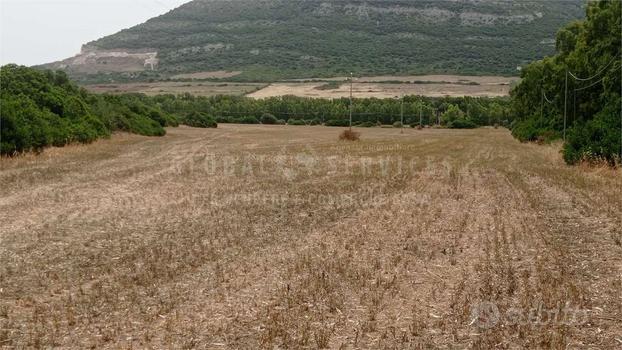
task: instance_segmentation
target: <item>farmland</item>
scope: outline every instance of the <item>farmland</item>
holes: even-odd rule
[[[218,78],[222,79],[229,78],[239,72],[204,72],[195,74],[179,75],[176,79],[184,79],[188,81],[175,81],[132,83],[94,84],[85,86],[89,91],[97,93],[143,93],[151,96],[165,94],[172,94],[177,95],[187,93],[198,96],[232,95],[236,96],[245,95],[255,98],[263,98],[290,95],[302,97],[323,98],[337,98],[349,96],[350,88],[347,78],[341,77],[305,80],[301,79],[275,82],[271,84],[263,83],[230,82],[224,81],[205,81],[201,80]],[[433,97],[442,97],[446,96],[457,97],[465,96],[478,97],[491,97],[508,96],[511,86],[520,79],[513,77],[487,76],[430,75],[418,76],[367,76],[356,78],[353,84],[353,93],[356,98],[393,98],[400,95],[415,95]],[[324,88],[328,84],[332,85],[328,88]]]
[[[375,76],[354,78],[352,86],[354,96],[358,98],[393,98],[404,95],[414,95],[432,97],[441,97],[445,96],[456,97],[468,96],[473,97],[492,97],[509,96],[511,85],[519,80],[518,78],[491,76],[422,75],[424,76]],[[261,98],[289,95],[317,98],[338,98],[350,96],[350,85],[344,76],[330,79],[315,81],[291,81],[274,83],[260,90],[250,93],[248,97]],[[332,83],[328,88],[324,88],[328,82]]]
[[[347,143],[336,141],[340,128],[292,126],[220,125],[218,129],[168,128],[166,137],[154,138],[121,133],[89,145],[72,145],[0,160],[0,338],[0,346],[20,348],[327,348],[473,347],[564,348],[582,347],[615,348],[622,344],[622,221],[621,170],[565,166],[557,145],[520,144],[504,129],[483,128],[475,130],[364,128],[361,142]],[[550,311],[536,321],[527,317],[531,310]],[[518,319],[509,317],[510,310],[518,311]],[[484,317],[492,304],[492,318]]]
[[[224,95],[241,96],[258,90],[266,86],[266,84],[254,83],[214,82],[147,82],[141,83],[98,84],[85,86],[86,89],[95,93],[111,93],[115,94],[132,93],[141,93],[150,96],[168,94],[179,95],[188,93],[197,96],[209,96]]]

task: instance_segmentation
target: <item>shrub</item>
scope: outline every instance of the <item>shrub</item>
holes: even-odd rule
[[[309,126],[310,125],[321,125],[322,123],[320,119],[319,118],[315,118],[308,121]]]
[[[366,122],[364,122],[358,125],[360,127],[368,128],[371,127],[375,127],[376,125],[375,123],[368,121]]]
[[[289,119],[287,122],[288,125],[296,125],[298,126],[307,125],[305,121],[301,119]]]
[[[287,124],[286,120],[282,119],[279,119],[277,122],[278,125],[285,125]]]
[[[148,112],[148,114],[149,118],[159,123],[163,127],[168,125],[168,121],[164,114],[161,111],[153,109]]]
[[[360,138],[360,133],[357,132],[349,129],[346,130],[345,130],[339,135],[339,139],[343,141],[358,141]]]
[[[39,151],[48,146],[61,146],[74,142],[91,142],[98,138],[108,136],[114,125],[111,121],[117,107],[109,104],[101,97],[87,93],[69,82],[63,72],[40,71],[14,65],[0,67],[0,80],[3,86],[0,92],[0,101],[2,112],[0,154],[14,154],[27,151]],[[164,129],[147,115],[140,115],[148,123],[152,123],[164,133]],[[100,105],[107,106],[100,111]]]
[[[328,120],[325,124],[326,126],[341,127],[346,127],[350,125],[348,119],[331,119],[333,120]]]
[[[269,113],[264,113],[261,117],[261,124],[266,124],[270,125],[277,124],[278,122],[277,118],[273,115]]]
[[[250,116],[244,116],[246,117],[241,117],[237,118],[233,117],[229,117],[229,123],[242,124],[259,124],[260,122],[256,117]]]
[[[397,121],[393,123],[393,127],[396,128],[402,128],[403,126],[403,124],[399,121]]]
[[[454,105],[450,104],[449,106],[448,104],[446,111],[441,115],[441,119],[443,123],[444,124],[448,126],[449,126],[449,124],[456,120],[465,118],[464,117],[464,112],[456,105]]]
[[[612,166],[621,161],[620,157],[621,143],[619,110],[614,103],[609,103],[605,108],[592,119],[585,123],[576,125],[568,131],[567,138],[563,148],[563,152],[564,160],[569,164],[575,164],[581,161],[597,162],[604,161]]]
[[[238,120],[239,123],[244,124],[259,124],[260,122],[256,117],[252,116],[246,116],[239,119]]]
[[[447,126],[448,128],[457,129],[470,129],[477,128],[476,124],[470,120],[465,118],[458,118],[448,123]]]
[[[217,128],[217,122],[210,116],[202,112],[194,111],[185,118],[183,123],[188,126],[194,127],[205,128]]]
[[[522,142],[536,141],[541,142],[548,142],[561,136],[549,126],[546,121],[540,118],[533,117],[528,119],[514,122],[512,128],[512,135]]]

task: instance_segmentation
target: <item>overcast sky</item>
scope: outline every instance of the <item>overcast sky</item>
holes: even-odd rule
[[[74,56],[80,51],[81,45],[88,42],[143,22],[150,18],[165,13],[190,0],[0,0],[0,64],[14,63],[29,65],[47,63]]]

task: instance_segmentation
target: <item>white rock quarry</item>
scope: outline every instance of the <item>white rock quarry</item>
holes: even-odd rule
[[[127,50],[123,49],[109,50],[100,50],[96,48],[84,45],[80,53],[73,57],[60,62],[52,63],[53,68],[65,69],[78,72],[90,73],[105,72],[135,72],[145,70],[157,70],[159,63],[158,52],[154,50]]]

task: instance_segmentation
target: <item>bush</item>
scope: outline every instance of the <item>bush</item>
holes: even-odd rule
[[[169,118],[166,117],[165,114],[160,111],[155,109],[151,109],[148,113],[149,118],[157,122],[162,126],[165,127],[165,126],[169,126]]]
[[[1,116],[2,120],[1,131],[0,154],[14,154],[27,151],[39,151],[48,146],[61,146],[74,142],[92,142],[98,138],[110,135],[112,123],[108,114],[101,113],[95,108],[103,99],[80,89],[68,81],[66,75],[61,72],[41,71],[14,65],[0,67],[0,80],[3,86],[0,92]],[[165,131],[158,123],[147,116],[141,116],[149,122],[156,124],[159,129]],[[107,110],[112,110],[110,105]]]
[[[286,120],[282,119],[279,119],[277,122],[278,125],[285,125],[287,124]]]
[[[350,124],[348,119],[331,119],[333,120],[328,120],[325,124],[326,126],[341,127],[348,127]]]
[[[403,124],[399,121],[397,121],[393,123],[393,127],[396,128],[402,128],[403,126]]]
[[[98,116],[104,123],[109,130],[121,130],[147,136],[160,136],[166,134],[162,124],[168,124],[167,118],[165,113],[154,106],[149,106],[153,101],[142,95],[132,94],[126,95],[96,95],[90,96],[91,108],[94,114]]]
[[[260,122],[256,117],[250,116],[246,116],[244,117],[237,118],[231,117],[230,116],[229,121],[230,123],[241,124],[260,124]]]
[[[344,130],[339,136],[339,139],[343,141],[358,141],[360,138],[360,133],[357,132],[349,129],[348,130]]]
[[[239,119],[239,122],[243,124],[258,124],[260,123],[258,119],[255,117],[251,116],[247,116]]]
[[[308,124],[304,121],[306,120],[298,119],[289,119],[287,122],[288,125],[292,125],[301,126],[306,125]]]
[[[533,117],[528,119],[515,122],[512,127],[512,135],[516,138],[523,142],[536,141],[541,142],[548,142],[560,137],[559,133],[555,132],[547,123],[546,121],[540,118]]]
[[[375,123],[368,121],[366,122],[364,122],[358,125],[360,127],[368,128],[371,127],[375,127],[376,125]]]
[[[184,119],[183,123],[188,126],[202,128],[217,128],[217,122],[210,116],[206,114],[201,112],[196,111],[191,113]]]
[[[278,122],[277,118],[273,115],[269,113],[264,113],[261,117],[261,124],[273,125],[278,123]]]
[[[308,125],[313,125],[313,126],[317,125],[321,125],[322,123],[320,119],[319,118],[315,118],[313,119],[312,119],[308,121]]]
[[[447,127],[453,129],[471,129],[479,127],[475,124],[475,123],[468,119],[464,118],[459,118],[452,121],[447,124]]]
[[[621,143],[619,110],[614,103],[610,103],[599,113],[591,120],[583,124],[576,125],[572,129],[568,130],[567,138],[563,148],[563,152],[564,160],[569,164],[575,164],[581,161],[596,162],[604,161],[612,166],[621,161],[620,157]]]
[[[449,124],[450,124],[455,121],[460,119],[464,119],[464,113],[457,105],[449,104],[446,110],[441,116],[442,123],[450,127]]]

